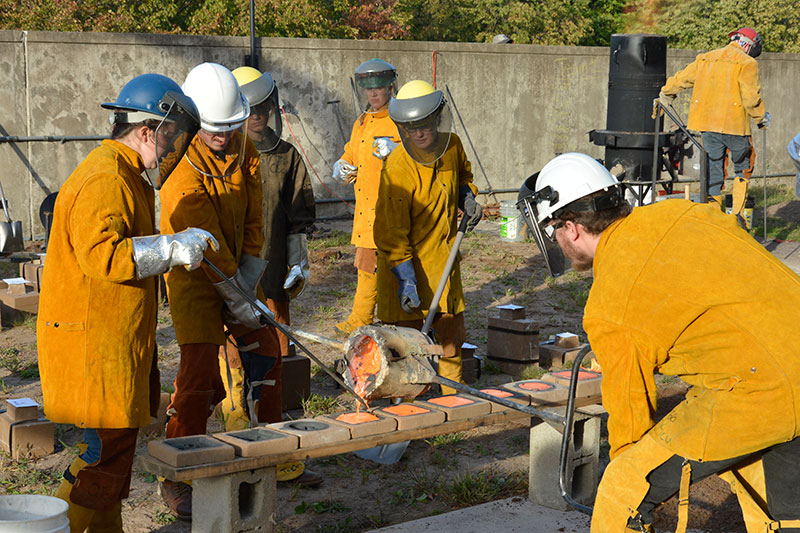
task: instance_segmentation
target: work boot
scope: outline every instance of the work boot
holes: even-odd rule
[[[123,524],[121,514],[121,502],[118,502],[113,509],[106,511],[95,511],[88,528],[88,533],[123,533]]]
[[[191,520],[192,510],[192,487],[186,483],[165,480],[159,484],[158,492],[172,512],[180,519],[185,520]]]
[[[374,311],[377,300],[377,275],[360,270],[358,270],[358,283],[351,313],[347,320],[336,325],[337,330],[348,335],[353,331],[359,327],[372,324],[374,317]]]
[[[76,504],[72,502],[70,496],[73,486],[73,482],[79,471],[88,464],[78,456],[64,474],[64,479],[58,488],[54,496],[67,502],[69,507],[67,513],[70,525],[70,531],[73,533],[83,533],[89,525],[92,518],[96,511]],[[85,452],[85,444],[81,452]]]
[[[277,466],[276,479],[280,482],[291,482],[296,483],[303,487],[310,488],[316,487],[323,483],[323,478],[317,473],[305,469],[304,463],[300,461],[282,464]]]

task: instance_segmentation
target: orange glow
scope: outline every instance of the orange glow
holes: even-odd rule
[[[400,404],[384,408],[383,411],[399,416],[408,416],[426,413],[430,412],[430,410],[417,406],[405,403]]]
[[[336,420],[342,422],[355,425],[358,424],[380,420],[378,417],[370,413],[358,413],[360,412],[352,413],[348,413],[342,414],[336,417]]]
[[[506,391],[495,389],[482,389],[481,391],[490,395],[501,398],[506,398],[514,395],[513,394],[513,393]]]
[[[602,373],[602,369],[599,363],[596,358],[592,358],[591,360],[590,369],[591,371],[599,373]]]
[[[376,342],[369,336],[364,335],[354,347],[353,354],[349,362],[348,367],[353,384],[353,389],[361,398],[365,398],[368,387],[374,382],[381,367],[381,360],[380,349]]]
[[[582,380],[591,379],[598,377],[595,373],[586,371],[580,370],[578,374],[578,381]],[[554,372],[553,375],[560,378],[569,380],[571,377],[572,371],[560,371],[558,372]]]
[[[463,397],[455,396],[445,396],[428,400],[429,402],[434,404],[439,405],[446,407],[457,407],[472,404],[476,402]]]
[[[539,391],[552,389],[554,385],[546,383],[533,381],[535,382],[527,382],[519,384],[519,388],[527,390],[534,390]]]

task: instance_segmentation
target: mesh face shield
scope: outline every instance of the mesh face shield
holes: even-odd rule
[[[156,189],[160,189],[186,152],[199,127],[195,109],[189,98],[177,92],[167,91],[159,104],[160,110],[166,114],[155,130],[157,168],[146,173],[151,185]]]
[[[537,211],[539,200],[535,192],[535,184],[539,174],[538,172],[527,178],[521,188],[516,205],[541,251],[550,275],[554,277],[560,276],[571,269],[571,263],[567,259],[555,239],[555,229],[551,224],[552,220],[549,216],[539,223],[540,217]]]
[[[261,151],[268,152],[273,150],[278,144],[281,138],[282,132],[282,124],[278,93],[277,87],[265,100],[256,105],[251,107],[251,114],[247,123],[247,133],[256,144],[257,148]]]

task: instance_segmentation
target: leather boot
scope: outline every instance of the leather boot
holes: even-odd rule
[[[243,397],[244,371],[241,367],[237,368],[231,367],[232,387],[232,391],[228,384],[227,366],[224,357],[219,358],[221,377],[227,396],[221,403],[220,409],[223,416],[226,432],[234,431],[250,428],[250,421],[247,412],[243,403]]]
[[[69,506],[67,514],[70,526],[70,533],[84,533],[91,521],[96,511],[76,504],[71,501],[70,496],[73,486],[73,482],[79,471],[88,464],[78,456],[64,474],[65,478],[59,486],[54,496],[67,502]]]
[[[180,519],[185,520],[191,520],[192,506],[192,487],[186,483],[165,480],[159,484],[158,492],[172,512]]]
[[[377,276],[362,270],[358,270],[358,283],[351,313],[346,321],[335,325],[338,330],[348,335],[361,326],[372,324],[374,317],[374,311],[377,300]]]

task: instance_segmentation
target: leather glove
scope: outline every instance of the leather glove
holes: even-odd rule
[[[758,121],[757,127],[760,129],[767,129],[770,127],[771,121],[771,116],[769,112],[766,112],[764,117],[763,118],[759,123]]]
[[[380,159],[385,160],[390,154],[399,144],[393,141],[388,137],[376,137],[373,143],[374,156]]]
[[[269,318],[274,319],[274,314],[265,306],[257,308],[248,302],[228,281],[224,280],[213,284],[218,293],[222,298],[226,308],[223,312],[226,320],[233,324],[240,324],[251,329],[258,329],[266,323],[261,314],[266,314]],[[239,267],[231,282],[235,284],[254,300],[257,300],[257,291],[259,282],[268,264],[265,260],[252,256],[243,254],[240,260]]]
[[[477,202],[473,193],[470,187],[466,185],[462,185],[459,189],[459,207],[468,219],[467,226],[467,231],[472,231],[481,219],[483,214],[481,205]]]
[[[339,159],[334,163],[332,178],[336,181],[344,183],[352,183],[356,180],[357,168],[343,159]]]
[[[416,285],[416,278],[412,260],[408,260],[390,269],[397,278],[399,283],[399,291],[398,291],[401,307],[405,312],[410,314],[421,305],[421,301],[418,295]]]
[[[310,274],[310,268],[308,260],[308,253],[307,238],[305,233],[289,234],[287,240],[287,252],[288,264],[290,268],[285,280],[283,287],[288,294],[290,299],[294,299],[302,293]]]
[[[206,248],[210,245],[215,252],[219,249],[219,244],[212,234],[205,230],[197,228],[188,228],[176,234],[155,235],[132,238],[133,258],[136,269],[137,278],[141,279],[167,272],[174,266],[183,265],[190,271],[200,267]]]
[[[677,95],[668,95],[661,91],[656,101],[661,104],[662,107],[671,107]],[[664,112],[659,108],[655,100],[653,103],[653,109],[652,118],[656,118],[658,112],[660,114]]]

